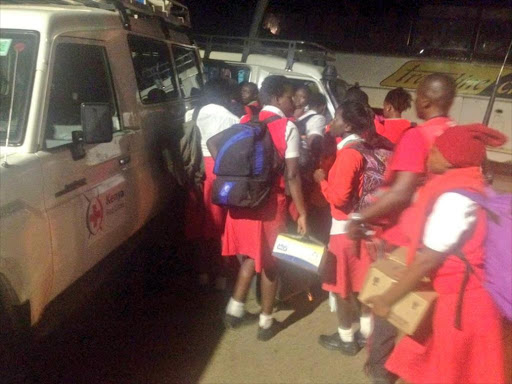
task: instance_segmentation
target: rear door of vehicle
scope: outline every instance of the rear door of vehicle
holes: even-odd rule
[[[130,153],[130,133],[122,130],[106,49],[101,41],[85,39],[63,37],[55,40],[50,61],[50,73],[45,120],[43,121],[44,145],[38,154],[42,162],[45,202],[50,224],[54,265],[54,278],[53,297],[58,294],[126,239],[130,230],[130,210],[135,204],[132,191],[133,181]],[[80,105],[87,102],[101,102],[110,103],[114,129],[112,142],[85,145],[85,157],[74,160],[71,153],[73,131],[82,131]]]

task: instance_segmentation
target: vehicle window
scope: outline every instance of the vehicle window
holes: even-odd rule
[[[181,90],[182,95],[186,98],[197,95],[202,87],[202,78],[199,64],[195,49],[174,45],[172,47],[176,68],[178,75],[179,86]]]
[[[33,32],[10,31],[2,30],[0,41],[0,143],[5,144],[8,129],[10,129],[9,134],[9,144],[21,144],[25,128],[26,120],[29,108],[38,43],[38,36]],[[12,103],[12,113],[11,110],[11,101]]]
[[[155,40],[132,35],[128,35],[128,42],[131,50],[132,60],[134,68],[139,92],[142,103],[149,104],[159,103],[179,98],[179,94],[176,85],[175,73],[172,64],[168,47],[165,43]]]
[[[490,19],[482,20],[482,24],[480,30],[475,53],[480,56],[501,60],[505,57],[510,40],[510,36],[512,36],[512,18],[510,19],[505,19],[501,20],[495,19]]]
[[[242,66],[236,65],[231,65],[226,63],[206,60],[203,61],[206,81],[217,78],[226,78],[235,80],[239,84],[245,81],[249,81],[251,72],[249,67]]]
[[[120,130],[120,122],[114,95],[105,49],[99,46],[70,43],[61,43],[56,47],[45,135],[45,147],[51,149],[72,143],[72,131],[82,131],[81,118],[81,104],[88,102],[98,102],[109,103],[111,107],[114,130]]]

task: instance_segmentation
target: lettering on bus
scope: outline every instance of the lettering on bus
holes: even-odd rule
[[[457,84],[457,90],[458,94],[489,96],[491,94],[497,78],[500,68],[475,64],[420,61],[416,60],[407,62],[395,72],[382,81],[379,85],[390,87],[400,87],[412,89],[416,89],[420,81],[426,76],[432,73],[444,73],[453,76]],[[512,68],[505,67],[497,92],[497,97],[512,98]]]

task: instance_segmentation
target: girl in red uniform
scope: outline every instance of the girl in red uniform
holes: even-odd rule
[[[194,118],[201,135],[201,146],[204,162],[205,178],[202,197],[202,217],[198,212],[196,217],[202,219],[201,224],[196,220],[195,224],[199,226],[201,240],[201,256],[199,264],[199,281],[202,286],[209,283],[209,274],[216,274],[216,288],[224,290],[225,280],[221,255],[221,239],[224,229],[226,211],[221,207],[212,203],[211,194],[215,177],[213,171],[214,161],[207,147],[206,143],[209,138],[239,122],[239,118],[228,109],[231,105],[231,89],[228,81],[224,79],[214,79],[205,84],[201,101],[194,114]]]
[[[222,253],[226,256],[243,255],[245,259],[241,266],[232,297],[226,307],[225,324],[229,329],[239,326],[244,318],[244,304],[254,273],[261,273],[261,310],[257,339],[265,341],[273,337],[279,328],[272,316],[277,286],[277,275],[276,262],[272,255],[272,250],[278,234],[286,231],[287,203],[285,192],[285,176],[294,202],[299,213],[298,222],[298,232],[304,235],[306,231],[306,212],[303,199],[298,164],[300,138],[297,128],[287,117],[293,114],[293,87],[284,76],[269,76],[263,81],[260,91],[260,98],[265,106],[259,114],[260,122],[275,115],[281,117],[267,125],[277,152],[286,166],[286,175],[280,175],[276,179],[268,199],[262,206],[252,209],[229,209],[224,232]]]
[[[485,257],[486,215],[482,208],[468,198],[453,191],[463,189],[484,194],[485,181],[480,168],[486,153],[486,145],[499,146],[507,140],[502,134],[478,124],[448,128],[435,142],[428,160],[429,171],[439,175],[425,184],[412,208],[416,211],[410,224],[409,268],[399,281],[383,294],[369,299],[375,314],[385,317],[389,314],[390,307],[406,294],[411,291],[424,276],[430,275],[434,288],[439,295],[435,304],[431,335],[422,335],[423,342],[419,342],[410,337],[404,337],[395,349],[386,364],[386,368],[412,383],[475,383],[504,383],[504,362],[502,338],[501,317],[491,297],[483,286]],[[472,270],[466,285],[462,285],[466,269],[464,262],[454,254],[462,254],[470,265]],[[464,290],[461,310],[457,309],[460,289]],[[421,248],[422,252],[416,256],[416,250]]]
[[[244,105],[244,110],[245,108],[246,115],[254,116],[258,116],[262,108],[258,99],[258,89],[256,83],[246,81],[240,84],[241,101]]]
[[[403,133],[412,126],[409,120],[402,118],[402,113],[411,107],[412,96],[406,91],[403,88],[399,87],[388,92],[385,98],[383,106],[383,120],[380,116],[376,116],[375,123],[377,133],[385,137],[394,144],[397,144]]]
[[[336,110],[335,117],[331,125],[331,134],[342,139],[339,143],[335,162],[330,170],[326,181],[324,170],[318,169],[314,175],[315,181],[319,183],[324,196],[331,206],[332,221],[329,244],[329,253],[325,270],[323,289],[336,294],[339,326],[338,331],[332,335],[320,335],[319,343],[327,349],[338,350],[347,355],[355,355],[361,348],[362,340],[356,340],[356,331],[352,323],[356,313],[356,309],[351,298],[352,294],[358,292],[362,286],[367,271],[371,262],[369,254],[363,245],[358,255],[354,242],[347,237],[345,229],[349,214],[354,210],[362,191],[362,185],[364,166],[364,158],[359,151],[350,147],[354,142],[363,141],[362,137],[370,128],[372,117],[367,107],[359,102],[345,101]],[[371,317],[367,308],[360,320],[362,338],[367,339],[371,330]]]

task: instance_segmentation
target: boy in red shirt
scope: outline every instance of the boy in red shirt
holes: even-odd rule
[[[396,146],[395,151],[388,165],[386,181],[388,187],[374,204],[370,205],[360,212],[352,215],[351,220],[347,225],[350,238],[362,237],[363,223],[378,223],[383,218],[394,224],[386,229],[382,237],[391,247],[408,245],[408,239],[404,234],[397,222],[405,219],[411,213],[407,208],[411,203],[415,194],[418,189],[430,175],[427,171],[427,157],[435,139],[451,126],[455,125],[448,116],[456,94],[456,83],[450,75],[435,73],[425,77],[418,86],[415,104],[417,112],[417,116],[426,121],[417,127],[406,131]],[[387,322],[376,317],[368,362],[369,373],[381,382],[392,382],[389,374],[383,367],[394,346],[394,341],[396,337],[396,329]]]

